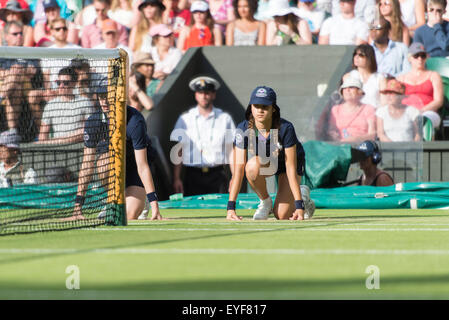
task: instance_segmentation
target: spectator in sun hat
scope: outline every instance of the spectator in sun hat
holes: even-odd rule
[[[135,53],[134,58],[134,62],[131,67],[131,72],[139,78],[141,74],[145,79],[146,90],[145,91],[148,96],[151,97],[157,92],[164,82],[160,80],[153,77],[155,61],[153,59],[150,53],[142,52],[140,51]]]
[[[28,5],[26,5],[15,0],[9,0],[4,7],[0,8],[0,19],[2,22],[1,28],[3,29],[4,24],[11,21],[15,21],[19,22],[23,24],[23,37],[24,41],[23,46],[32,47],[35,43],[33,37],[33,28],[29,25],[31,21],[33,14]],[[2,35],[2,45],[4,41],[3,34]]]
[[[305,44],[312,44],[312,35],[309,28],[308,22],[304,19],[300,19],[289,4],[288,0],[278,0],[270,2],[270,9],[273,19],[267,23],[267,34],[266,45],[285,45],[292,44],[296,45]]]
[[[382,154],[380,149],[378,145],[375,141],[371,140],[366,140],[360,144],[356,149],[362,154],[362,158],[359,163],[360,168],[363,170],[363,173],[357,181],[356,181],[358,185],[373,186],[389,186],[394,184],[394,180],[388,173],[377,167],[377,165],[381,162],[382,158]]]
[[[81,40],[81,46],[84,48],[93,48],[98,45],[102,43],[105,39],[102,38],[103,21],[110,20],[107,14],[110,7],[110,0],[93,0],[93,6],[96,12],[96,18],[93,23],[86,26],[83,29]],[[124,46],[128,46],[128,32],[125,26],[117,23],[118,42]]]
[[[402,103],[417,108],[423,116],[429,115],[430,119],[436,119],[432,123],[438,127],[441,119],[438,113],[444,102],[444,89],[441,76],[436,71],[428,70],[426,66],[428,55],[423,44],[415,41],[408,49],[408,60],[410,61],[411,67],[410,71],[397,77],[397,79],[405,85],[405,97]]]
[[[447,1],[445,0],[429,0],[427,7],[427,15],[428,19],[427,23],[416,29],[413,39],[414,42],[422,43],[430,57],[445,57],[449,56],[449,22],[443,19],[443,16],[446,11]]]
[[[20,138],[16,131],[9,130],[1,133],[0,136],[0,187],[11,187],[15,185],[24,183],[29,184],[33,184],[37,183],[37,174],[32,168],[23,164],[20,158],[20,145],[19,147]]]
[[[339,0],[340,13],[334,16],[327,18],[323,23],[320,31],[318,43],[320,44],[341,45],[358,45],[367,42],[368,38],[368,30],[367,23],[363,20],[355,15],[355,11],[354,11],[356,0]]]
[[[170,136],[170,140],[178,142],[180,147],[178,157],[173,169],[173,186],[175,193],[182,193],[186,196],[215,193],[227,193],[229,177],[225,170],[231,159],[233,143],[232,139],[235,128],[234,122],[229,114],[214,105],[214,101],[221,84],[211,76],[200,75],[193,78],[189,83],[189,87],[194,93],[197,105],[180,115]],[[181,178],[183,170],[185,178]],[[232,173],[232,165],[230,169]]]
[[[393,78],[388,80],[384,89],[380,92],[384,97],[385,106],[376,109],[377,123],[377,135],[380,141],[384,142],[419,141],[422,139],[419,127],[420,116],[419,110],[411,106],[406,105],[402,102],[405,92],[405,85]]]
[[[130,49],[134,52],[139,51],[147,52],[151,52],[152,44],[152,38],[149,33],[150,29],[154,26],[163,23],[163,13],[166,8],[162,2],[158,0],[146,0],[142,1],[138,7],[139,13],[140,11],[139,19],[132,29],[130,33],[129,45]]]
[[[167,25],[163,24],[158,25],[154,26],[150,29],[150,34],[153,40],[153,46],[151,52],[151,54],[155,62],[155,67],[154,78],[158,79],[163,80],[172,72],[182,57],[182,52],[174,46],[174,41],[173,32]]]
[[[305,153],[302,145],[297,138],[293,124],[287,120],[281,117],[280,107],[277,103],[277,95],[272,88],[265,86],[257,86],[251,94],[245,115],[245,120],[238,124],[235,135],[234,148],[235,155],[234,172],[229,192],[229,199],[227,209],[227,220],[242,220],[236,213],[236,202],[244,176],[259,197],[259,205],[253,216],[253,220],[266,220],[272,212],[278,220],[302,220],[311,218],[314,212],[315,206],[310,197],[310,189],[306,186],[300,186],[302,176],[305,169]],[[274,206],[266,187],[266,178],[275,175],[278,182],[278,191],[274,202]]]
[[[223,35],[219,27],[217,26],[210,12],[208,3],[201,0],[197,0],[191,3],[190,10],[192,14],[192,18],[189,26],[185,26],[181,32],[177,44],[177,48],[183,52],[187,51],[190,47],[217,46],[221,46],[223,43]]]
[[[375,110],[373,106],[362,104],[361,100],[364,94],[362,82],[359,79],[351,77],[347,77],[343,82],[340,88],[340,93],[343,98],[343,103],[332,107],[329,119],[328,136],[334,141],[348,142],[361,141],[370,139],[374,139],[376,133]]]

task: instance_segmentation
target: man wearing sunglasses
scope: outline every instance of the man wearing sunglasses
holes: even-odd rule
[[[78,80],[78,76],[74,69],[69,67],[64,67],[59,71],[56,83],[57,88],[55,92],[56,97],[51,100],[45,105],[41,122],[38,139],[38,143],[43,143],[58,144],[79,142],[83,141],[83,129],[85,120],[95,111],[91,101],[87,99],[82,99],[79,95],[75,93],[76,84]]]
[[[53,38],[54,41],[50,48],[59,48],[63,49],[80,48],[78,45],[71,43],[68,42],[68,25],[66,20],[62,18],[57,18],[51,22],[50,25],[51,34]]]
[[[427,15],[428,19],[427,23],[416,30],[414,35],[413,42],[418,42],[423,44],[430,57],[445,57],[449,55],[449,23],[443,19],[443,16],[446,11],[447,0],[429,0],[427,6]]]
[[[21,22],[15,21],[11,21],[6,23],[4,28],[3,30],[4,34],[4,38],[7,46],[23,46],[24,42],[23,24]]]

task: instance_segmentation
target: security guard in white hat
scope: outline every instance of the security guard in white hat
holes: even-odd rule
[[[176,193],[182,193],[186,196],[215,193],[227,193],[229,179],[226,175],[225,166],[229,164],[233,146],[233,137],[235,129],[235,125],[230,115],[213,105],[217,91],[220,87],[220,83],[214,78],[207,76],[197,76],[189,82],[190,89],[195,92],[196,106],[190,109],[179,117],[171,134],[170,141],[176,141],[181,148],[172,156],[178,159],[170,159],[175,163],[173,175],[174,175],[173,188]],[[182,170],[184,174],[184,179],[181,179]]]

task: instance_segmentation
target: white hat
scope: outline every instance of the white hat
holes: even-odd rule
[[[272,17],[279,16],[284,16],[294,12],[293,11],[291,6],[290,8],[289,1],[287,0],[271,0],[269,3],[269,11]]]
[[[432,111],[428,110],[430,111],[424,111],[422,115],[427,118],[432,122],[433,128],[438,128],[441,122],[441,119],[437,112]]]
[[[355,87],[360,89],[363,93],[364,95],[363,89],[363,85],[361,81],[359,79],[349,76],[350,77],[346,78],[340,88],[340,94],[342,94],[342,89],[346,88]]]
[[[200,0],[198,1],[194,1],[191,5],[190,10],[191,12],[195,12],[199,11],[201,12],[205,12],[209,10],[209,6],[207,2]]]
[[[17,133],[15,129],[10,129],[10,130],[2,132],[0,135],[0,145],[4,145],[8,148],[13,148],[18,149],[19,147],[20,138]]]

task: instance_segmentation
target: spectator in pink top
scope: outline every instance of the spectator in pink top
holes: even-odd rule
[[[93,24],[88,25],[84,28],[82,33],[81,44],[83,48],[92,48],[99,45],[103,42],[102,33],[102,24],[104,20],[109,19],[107,13],[110,7],[110,0],[94,0],[93,3],[97,16]],[[118,24],[118,42],[124,46],[128,46],[128,32],[125,26]]]
[[[223,34],[225,32],[227,24],[235,19],[234,6],[233,8],[232,0],[206,0],[209,4],[210,11],[213,18],[215,22],[219,27]]]
[[[367,140],[374,140],[376,132],[375,111],[373,106],[362,104],[360,101],[364,94],[362,87],[363,85],[360,80],[350,77],[345,79],[340,89],[344,102],[332,108],[329,121],[329,129],[328,133],[332,141],[353,142]]]

